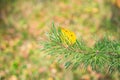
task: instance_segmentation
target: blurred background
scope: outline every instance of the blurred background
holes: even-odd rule
[[[58,64],[51,56],[46,56],[45,58],[45,53],[41,52],[40,49],[44,46],[41,46],[40,42],[47,39],[46,38],[45,33],[46,33],[50,30],[51,24],[54,20],[56,27],[60,26],[69,28],[70,29],[75,32],[78,38],[82,36],[88,46],[93,46],[95,42],[96,39],[100,39],[101,38],[106,34],[110,35],[114,39],[120,39],[120,0],[0,0],[0,80],[119,80],[120,78],[120,74],[117,70],[113,74],[99,73],[93,70],[89,66],[87,70],[82,69],[78,67],[77,69],[72,71],[70,70],[65,70],[63,65],[62,64]]]

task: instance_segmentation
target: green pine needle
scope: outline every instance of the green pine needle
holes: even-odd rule
[[[73,45],[67,46],[67,47],[63,45],[61,41],[59,35],[60,37],[60,30],[55,28],[55,26],[53,22],[51,30],[48,36],[49,38],[49,40],[44,42],[43,45],[44,46],[43,51],[44,51],[48,54],[54,56],[59,60],[57,61],[64,63],[65,68],[73,67],[72,68],[72,69],[76,69],[77,67],[82,65],[83,64],[85,69],[89,66],[93,67],[92,68],[92,69],[102,72],[103,70],[105,73],[107,68],[107,71],[113,71],[117,70],[120,71],[120,43],[119,41],[111,40],[107,37],[105,37],[101,40],[97,41],[95,45],[91,48],[87,47],[83,41],[84,40],[78,41],[80,40],[76,40],[76,43]]]

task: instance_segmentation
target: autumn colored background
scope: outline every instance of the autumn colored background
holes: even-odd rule
[[[81,37],[84,39],[88,46],[92,46],[95,42],[96,39],[100,39],[102,37],[106,34],[111,36],[111,38],[116,39],[120,39],[120,0],[0,0],[0,80],[119,80],[120,78],[120,73],[116,71],[112,74],[100,73],[97,72],[92,70],[91,67],[88,67],[87,71],[78,67],[78,69],[76,70],[70,71],[72,70],[66,70],[63,65],[58,63],[50,56],[49,55],[45,56],[45,53],[41,52],[40,50],[43,46],[42,47],[40,43],[45,40],[46,40],[46,35],[45,35],[50,29],[52,22],[54,22],[56,26],[56,27],[61,26],[69,29],[75,32],[75,33],[78,38]]]

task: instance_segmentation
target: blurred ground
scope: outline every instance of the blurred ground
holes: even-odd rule
[[[0,80],[118,80],[120,79],[120,75],[117,71],[113,74],[103,74],[92,71],[90,66],[86,72],[84,69],[77,68],[79,69],[73,71],[67,70],[64,69],[63,65],[58,64],[55,60],[52,64],[52,60],[51,56],[44,57],[44,53],[40,52],[40,48],[43,48],[40,44],[41,40],[46,40],[45,33],[49,31],[52,22],[54,21],[54,23],[58,26],[62,26],[66,27],[70,29],[76,33],[77,37],[83,37],[83,38],[90,47],[94,44],[95,40],[100,38],[104,36],[106,34],[110,34],[113,39],[120,38],[119,34],[120,32],[120,22],[119,24],[120,18],[120,7],[119,0],[116,4],[113,0],[1,0],[0,3]]]

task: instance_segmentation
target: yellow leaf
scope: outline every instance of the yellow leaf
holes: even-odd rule
[[[70,45],[75,43],[76,41],[76,35],[74,34],[75,33],[67,29],[63,28],[61,28],[61,33],[62,33],[60,37],[62,41],[63,44],[67,44]]]

